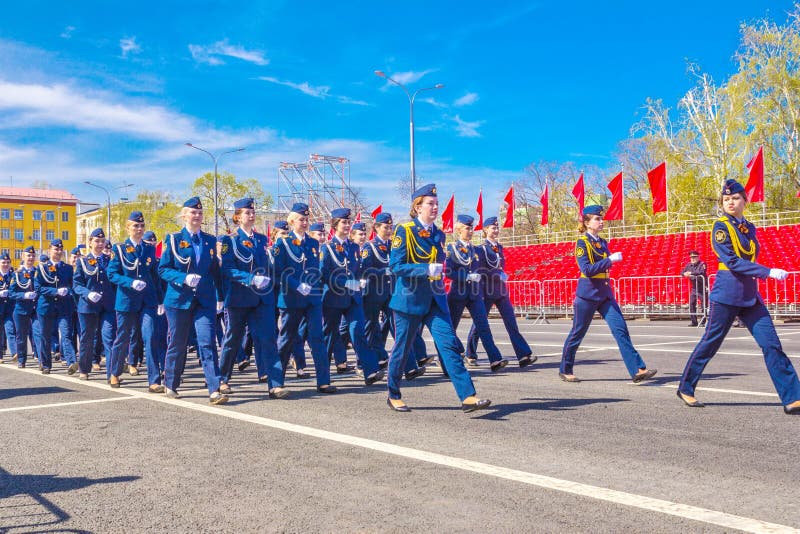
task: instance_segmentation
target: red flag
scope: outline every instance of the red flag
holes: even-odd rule
[[[547,226],[549,222],[549,197],[548,184],[546,184],[544,192],[540,198],[540,201],[542,205],[541,226]]]
[[[748,162],[747,167],[749,171],[749,178],[745,188],[748,202],[764,202],[764,172],[763,145],[754,157]]]
[[[651,191],[652,199],[653,213],[663,212],[668,210],[667,191],[667,185],[666,162],[663,162],[648,172],[647,175]]]
[[[798,198],[800,198],[800,192],[799,190],[796,196]]]
[[[267,222],[266,230],[266,234],[268,246],[272,246],[271,235],[271,226],[270,222]]]
[[[454,229],[454,195],[452,195],[442,215],[442,231],[446,233],[452,233]]]
[[[159,241],[156,246],[156,252],[155,250],[156,258],[160,259],[162,255],[163,251],[163,241]]]
[[[624,215],[623,188],[623,173],[621,172],[615,176],[607,186],[613,195],[609,206],[604,216],[604,220],[622,220]]]
[[[483,229],[483,208],[482,193],[482,189],[479,194],[478,203],[477,201],[476,211],[478,215],[478,222],[474,227],[474,231],[479,231]]]
[[[502,228],[513,228],[514,224],[514,219],[515,203],[513,185],[512,185],[504,198],[504,202],[508,205],[507,208],[506,217]]]
[[[378,214],[382,213],[382,204],[376,208],[376,209],[371,212],[371,216],[374,223],[374,221]],[[369,240],[373,240],[374,239],[376,235],[374,230],[374,226],[373,224],[373,228],[370,234],[369,239]]]
[[[327,241],[331,241],[333,238],[335,234],[335,230],[332,226],[328,232]]]
[[[361,221],[361,212],[359,211],[356,216],[354,223],[357,223]]]
[[[585,200],[584,177],[583,171],[582,172],[577,183],[575,185],[572,190],[572,194],[576,199],[578,203],[579,209],[579,213],[582,217],[583,210],[585,206],[584,204]]]

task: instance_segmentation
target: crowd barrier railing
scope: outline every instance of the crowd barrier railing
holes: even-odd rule
[[[615,280],[615,292],[618,303],[626,315],[640,315],[646,318],[653,316],[691,317],[690,300],[690,294],[693,284],[696,285],[696,318],[701,324],[705,317],[708,304],[705,277],[686,277],[677,275],[653,276],[623,277]]]

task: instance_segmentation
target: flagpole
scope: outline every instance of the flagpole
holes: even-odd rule
[[[669,232],[669,217],[670,213],[669,194],[669,188],[668,171],[666,163],[666,159],[664,163],[665,168],[664,173],[665,180],[666,210],[666,228]]]
[[[622,226],[625,227],[625,215],[624,192],[624,163],[621,163],[620,168],[621,166],[621,187],[620,187],[622,195]]]
[[[512,242],[516,244],[515,240],[516,220],[517,219],[514,219],[514,223],[512,225]],[[512,196],[512,205],[509,206],[509,210],[510,209],[515,206],[515,198],[513,194]],[[512,180],[511,184],[511,188],[513,192],[514,187],[514,183]],[[515,215],[512,210],[512,216],[516,216]]]

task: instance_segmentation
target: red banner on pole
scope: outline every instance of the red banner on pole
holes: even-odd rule
[[[653,213],[664,212],[668,210],[667,189],[667,183],[666,162],[663,162],[647,173],[648,181],[651,189]]]
[[[514,190],[512,185],[504,198],[504,202],[507,204],[507,208],[505,220],[502,228],[514,228],[514,215],[515,207]]]
[[[749,178],[745,188],[748,202],[764,202],[764,170],[763,147],[759,147],[757,154],[748,162],[747,167],[749,171]]]
[[[453,233],[454,227],[454,195],[452,195],[442,215],[442,231],[446,233]]]
[[[474,231],[479,231],[483,229],[483,211],[482,190],[479,194],[479,196],[477,204],[476,209],[478,216],[478,222],[474,227]]]
[[[604,220],[622,220],[624,216],[623,183],[623,173],[621,172],[615,176],[607,186],[612,194],[612,198],[609,207],[604,216]]]
[[[540,199],[542,205],[541,224],[543,226],[547,226],[549,221],[549,195],[548,186],[546,183],[545,189]]]
[[[374,239],[376,235],[374,229],[374,223],[376,216],[382,212],[382,204],[370,213],[373,220],[373,228],[368,239],[370,240]]]
[[[575,185],[572,190],[572,194],[576,199],[578,204],[579,210],[579,219],[583,212],[585,199],[584,176],[583,172],[582,172],[577,183]]]

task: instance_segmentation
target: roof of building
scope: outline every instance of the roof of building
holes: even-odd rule
[[[51,189],[28,188],[20,187],[0,186],[0,199],[10,197],[15,198],[23,198],[40,200],[45,201],[57,201],[73,203],[77,203],[78,199],[71,193],[65,190]]]

